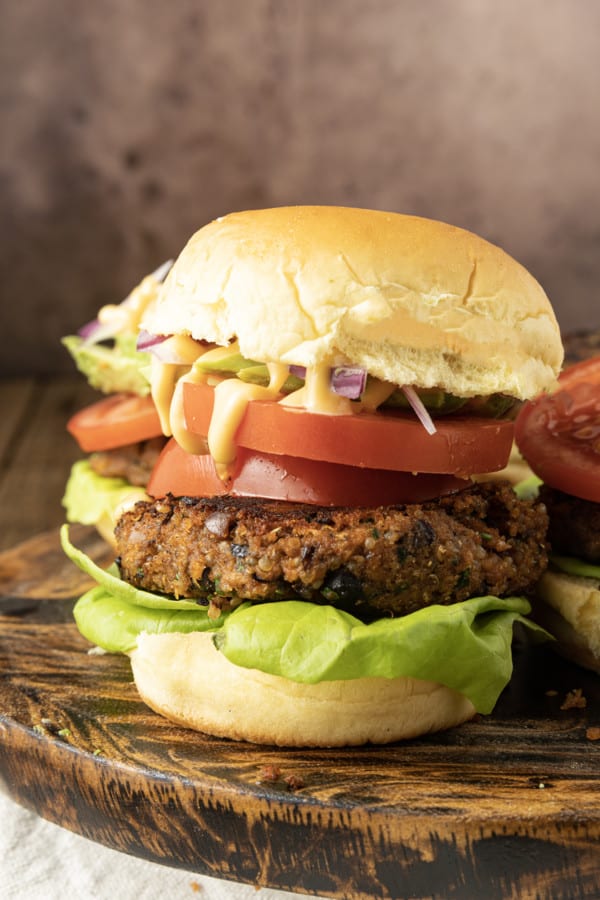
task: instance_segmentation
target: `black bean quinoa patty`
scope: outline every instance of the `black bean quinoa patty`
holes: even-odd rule
[[[257,601],[300,599],[333,604],[366,619],[388,615],[402,615],[433,603],[448,604],[483,594],[503,595],[528,593],[548,563],[545,540],[547,517],[543,504],[518,500],[508,483],[480,483],[437,501],[416,505],[370,508],[329,508],[243,498],[166,498],[152,502],[141,502],[121,517],[116,530],[121,576],[135,586],[211,604],[212,610],[238,604],[241,598]]]
[[[548,539],[553,550],[558,554],[575,556],[592,563],[600,563],[600,503],[581,499],[543,485],[540,489],[540,498],[547,508],[549,517]]]
[[[145,487],[148,483],[153,469],[166,442],[166,438],[161,436],[137,443],[106,451],[100,451],[90,455],[90,465],[97,474],[107,477],[123,477],[133,485]]]

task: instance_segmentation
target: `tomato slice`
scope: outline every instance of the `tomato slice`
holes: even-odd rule
[[[189,455],[172,438],[166,445],[154,469],[147,490],[152,497],[161,497],[168,493],[178,496],[214,496],[228,494],[235,496],[249,496],[329,506],[374,506],[421,502],[466,487],[466,481],[447,475],[413,475],[409,473],[370,469],[358,470],[350,466],[240,449],[231,480],[225,483],[218,476],[211,455]]]
[[[162,434],[160,421],[152,398],[126,394],[114,394],[94,403],[77,412],[68,422],[67,429],[77,441],[82,451],[89,452],[112,449],[156,437]]]
[[[600,502],[600,356],[577,364],[565,370],[560,377],[558,390],[551,394],[541,396],[523,406],[517,419],[515,431],[516,440],[520,451],[536,474],[550,486],[583,499]]]
[[[505,466],[510,453],[514,430],[512,421],[455,416],[436,421],[437,433],[429,435],[414,415],[397,412],[360,413],[355,415],[334,416],[309,412],[303,409],[284,406],[274,401],[251,401],[234,439],[239,446],[270,453],[361,467],[417,473],[453,474],[463,478],[476,473],[497,471]],[[214,390],[206,384],[186,383],[184,387],[184,407],[187,426],[191,432],[206,436],[212,413]]]

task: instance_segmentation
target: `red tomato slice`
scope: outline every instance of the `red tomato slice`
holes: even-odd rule
[[[126,394],[116,394],[105,398],[77,412],[68,422],[67,429],[77,441],[83,451],[88,452],[112,449],[156,437],[162,434],[159,418],[152,398]]]
[[[471,417],[445,417],[436,422],[437,432],[430,436],[414,415],[394,412],[363,413],[346,416],[334,416],[319,414],[269,401],[251,401],[235,436],[237,445],[267,453],[307,458],[352,466],[408,472],[448,474],[466,477],[472,474],[496,471],[504,467],[509,457],[514,431],[512,422]],[[213,406],[214,392],[208,385],[188,383],[184,387],[184,405],[186,421],[189,431],[202,435],[207,435]]]
[[[240,448],[232,478],[227,484],[218,477],[211,455],[189,455],[172,438],[164,448],[154,470],[147,490],[152,497],[161,497],[168,493],[178,496],[213,496],[225,494],[236,496],[250,496],[328,506],[346,505],[353,506],[373,506],[421,502],[465,487],[465,481],[446,475],[416,475],[371,469],[357,471],[354,467],[287,456],[262,453]]]
[[[536,474],[550,486],[583,499],[600,502],[600,357],[577,364],[565,370],[559,379],[559,388],[554,393],[542,396],[524,405],[517,419],[515,431],[516,440],[520,451]]]

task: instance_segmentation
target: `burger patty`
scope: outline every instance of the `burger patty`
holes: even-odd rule
[[[123,477],[133,485],[145,487],[148,483],[151,473],[166,442],[166,438],[161,436],[137,443],[128,445],[111,450],[97,452],[91,455],[90,460],[91,467],[97,474],[108,477]]]
[[[120,519],[116,531],[121,577],[138,587],[211,604],[211,609],[232,607],[244,599],[259,601],[300,599],[342,607],[366,620],[384,615],[402,615],[431,604],[448,604],[483,594],[503,595],[528,593],[547,565],[545,506],[539,503],[519,500],[508,483],[489,481],[425,504],[369,508],[329,508],[247,498],[166,498],[152,502],[140,502]]]
[[[551,547],[556,553],[578,557],[592,563],[600,563],[600,504],[572,496],[544,485],[540,489],[540,498],[547,508],[549,516],[549,527],[548,536]]]

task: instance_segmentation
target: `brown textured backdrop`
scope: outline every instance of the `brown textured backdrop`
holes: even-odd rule
[[[110,0],[87,4],[72,0],[4,2],[0,39],[1,179],[0,264],[0,372],[69,370],[71,364],[57,341],[92,315],[100,304],[121,299],[141,276],[178,250],[192,231],[216,215],[235,209],[290,203],[341,203],[407,211],[444,219],[470,228],[499,243],[531,269],[549,292],[564,330],[600,323],[600,3],[590,0],[366,0],[173,0]]]

